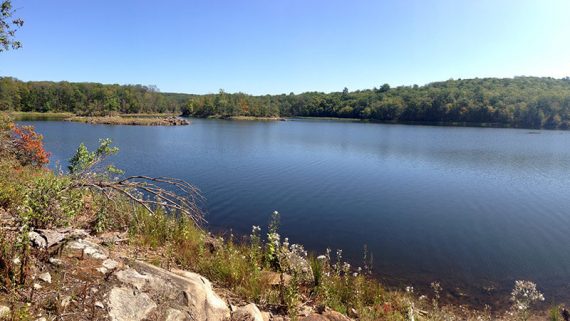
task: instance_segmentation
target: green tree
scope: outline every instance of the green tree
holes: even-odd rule
[[[22,19],[14,17],[15,11],[12,6],[11,0],[3,0],[0,6],[0,52],[2,52],[11,49],[17,49],[21,47],[21,42],[15,39],[15,34],[19,28],[23,26],[24,22]]]

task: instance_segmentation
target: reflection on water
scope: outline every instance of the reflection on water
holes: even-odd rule
[[[570,132],[505,129],[411,126],[304,120],[276,122],[193,120],[191,127],[142,127],[93,125],[63,122],[33,122],[45,140],[55,162],[65,162],[81,141],[93,148],[99,138],[110,137],[122,150],[113,162],[129,174],[143,174],[177,177],[189,180],[202,190],[208,201],[207,218],[213,229],[231,228],[238,233],[248,233],[253,225],[266,225],[272,210],[282,212],[282,234],[316,251],[324,251],[325,247],[341,248],[354,264],[359,265],[365,243],[374,256],[374,268],[388,283],[421,286],[437,279],[455,292],[484,293],[483,288],[494,287],[500,293],[511,286],[515,279],[536,280],[549,298],[562,298],[570,286],[570,170]],[[484,302],[486,294],[472,297]]]

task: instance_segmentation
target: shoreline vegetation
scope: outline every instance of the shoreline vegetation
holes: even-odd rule
[[[570,129],[570,77],[563,78],[533,77],[457,79],[431,83],[421,86],[416,85],[392,87],[387,84],[369,89],[349,91],[348,87],[334,93],[312,92],[266,95],[252,95],[244,93],[228,93],[221,89],[218,93],[200,94],[162,93],[155,86],[57,82],[25,82],[9,77],[0,77],[0,111],[66,112],[81,116],[103,116],[111,114],[157,114],[167,113],[202,118],[266,119],[304,117],[355,119],[374,122],[429,124],[449,124],[475,126],[482,124],[498,127],[507,127],[533,129]]]
[[[159,126],[171,126],[188,125],[192,122],[187,118],[197,118],[214,119],[238,121],[289,121],[302,120],[352,122],[398,125],[426,126],[457,127],[492,128],[502,128],[527,129],[529,128],[514,127],[507,124],[495,123],[461,122],[448,122],[410,121],[406,122],[390,121],[382,121],[352,118],[326,117],[299,116],[291,117],[266,117],[244,116],[231,116],[213,115],[206,117],[181,116],[177,114],[169,113],[162,114],[158,113],[142,114],[122,114],[111,116],[77,116],[72,113],[60,112],[10,112],[9,114],[15,121],[54,120],[61,120],[79,122],[91,124],[122,125]]]
[[[240,120],[247,121],[284,121],[288,120],[288,118],[280,117],[270,117],[258,116],[260,117],[254,116],[231,116],[215,115],[211,115],[207,117],[204,118],[211,119],[218,119],[231,120],[242,121]]]
[[[43,149],[42,138],[30,127],[17,127],[0,112],[0,273],[0,309],[14,320],[33,320],[40,316],[81,315],[86,308],[94,315],[101,315],[108,300],[106,294],[115,285],[116,275],[108,272],[119,265],[142,260],[168,270],[176,269],[195,272],[210,280],[229,302],[253,303],[268,315],[270,320],[342,320],[432,321],[447,320],[561,320],[560,311],[566,311],[553,303],[543,304],[544,298],[535,284],[527,281],[517,281],[510,296],[512,306],[498,308],[470,306],[465,303],[448,304],[445,299],[445,291],[438,282],[431,283],[431,292],[415,291],[412,287],[389,289],[372,276],[373,261],[365,250],[362,266],[352,266],[343,259],[342,251],[327,251],[321,254],[308,253],[302,245],[294,244],[279,234],[279,212],[273,212],[268,227],[253,226],[250,236],[239,237],[229,234],[218,236],[210,234],[204,226],[200,205],[203,199],[198,190],[188,183],[179,180],[142,176],[124,177],[119,169],[101,164],[118,152],[109,139],[102,140],[96,151],[89,151],[82,143],[70,160],[69,173],[56,173],[46,168],[49,154]],[[52,235],[80,234],[84,250],[75,256],[61,255],[56,245],[48,251],[36,247],[39,233],[48,244]],[[97,248],[123,259],[125,263],[103,262],[104,271],[85,257],[99,251],[85,248],[86,238],[100,242]],[[75,273],[83,273],[91,267],[94,271],[86,278],[74,278]],[[330,316],[336,313],[336,317],[310,318],[315,315]],[[90,287],[95,290],[87,291],[93,298],[86,298],[86,291]]]

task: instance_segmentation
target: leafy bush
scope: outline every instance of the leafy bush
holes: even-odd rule
[[[107,157],[117,153],[120,149],[111,146],[112,142],[109,138],[100,140],[100,145],[94,152],[90,152],[83,143],[81,143],[73,157],[69,160],[70,166],[69,164],[68,168],[71,174],[81,174],[87,171],[95,172],[94,166],[99,165],[103,159]],[[112,167],[106,168],[113,173],[117,173],[121,172]]]
[[[70,188],[71,181],[68,177],[62,176],[58,176],[50,172],[46,172],[34,180],[26,192],[24,196],[23,208],[20,214],[23,220],[31,226],[38,228],[60,227],[69,225],[74,217],[80,213],[83,205],[83,196],[81,190],[74,189]]]

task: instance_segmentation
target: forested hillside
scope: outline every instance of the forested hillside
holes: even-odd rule
[[[23,82],[13,78],[5,77],[0,79],[0,110],[47,112],[71,112],[81,115],[102,115],[112,113],[155,113],[176,112],[180,111],[181,106],[185,105],[190,96],[181,94],[161,94],[155,86],[129,85],[106,85],[95,83],[45,82]]]
[[[221,90],[216,94],[196,95],[160,93],[156,87],[136,85],[105,85],[92,83],[44,82],[23,82],[10,78],[0,78],[0,110],[35,111],[65,111],[89,115],[113,112],[128,113],[178,112],[198,117],[218,116],[222,117],[241,116],[267,117],[280,116],[301,116],[353,118],[395,122],[443,122],[484,123],[529,128],[557,128],[566,129],[570,127],[570,78],[561,79],[529,77],[452,80],[432,83],[424,86],[404,86],[393,88],[387,85],[367,90],[349,91],[346,87],[343,91],[330,93],[312,92],[293,94],[254,96],[242,93],[229,94]]]

